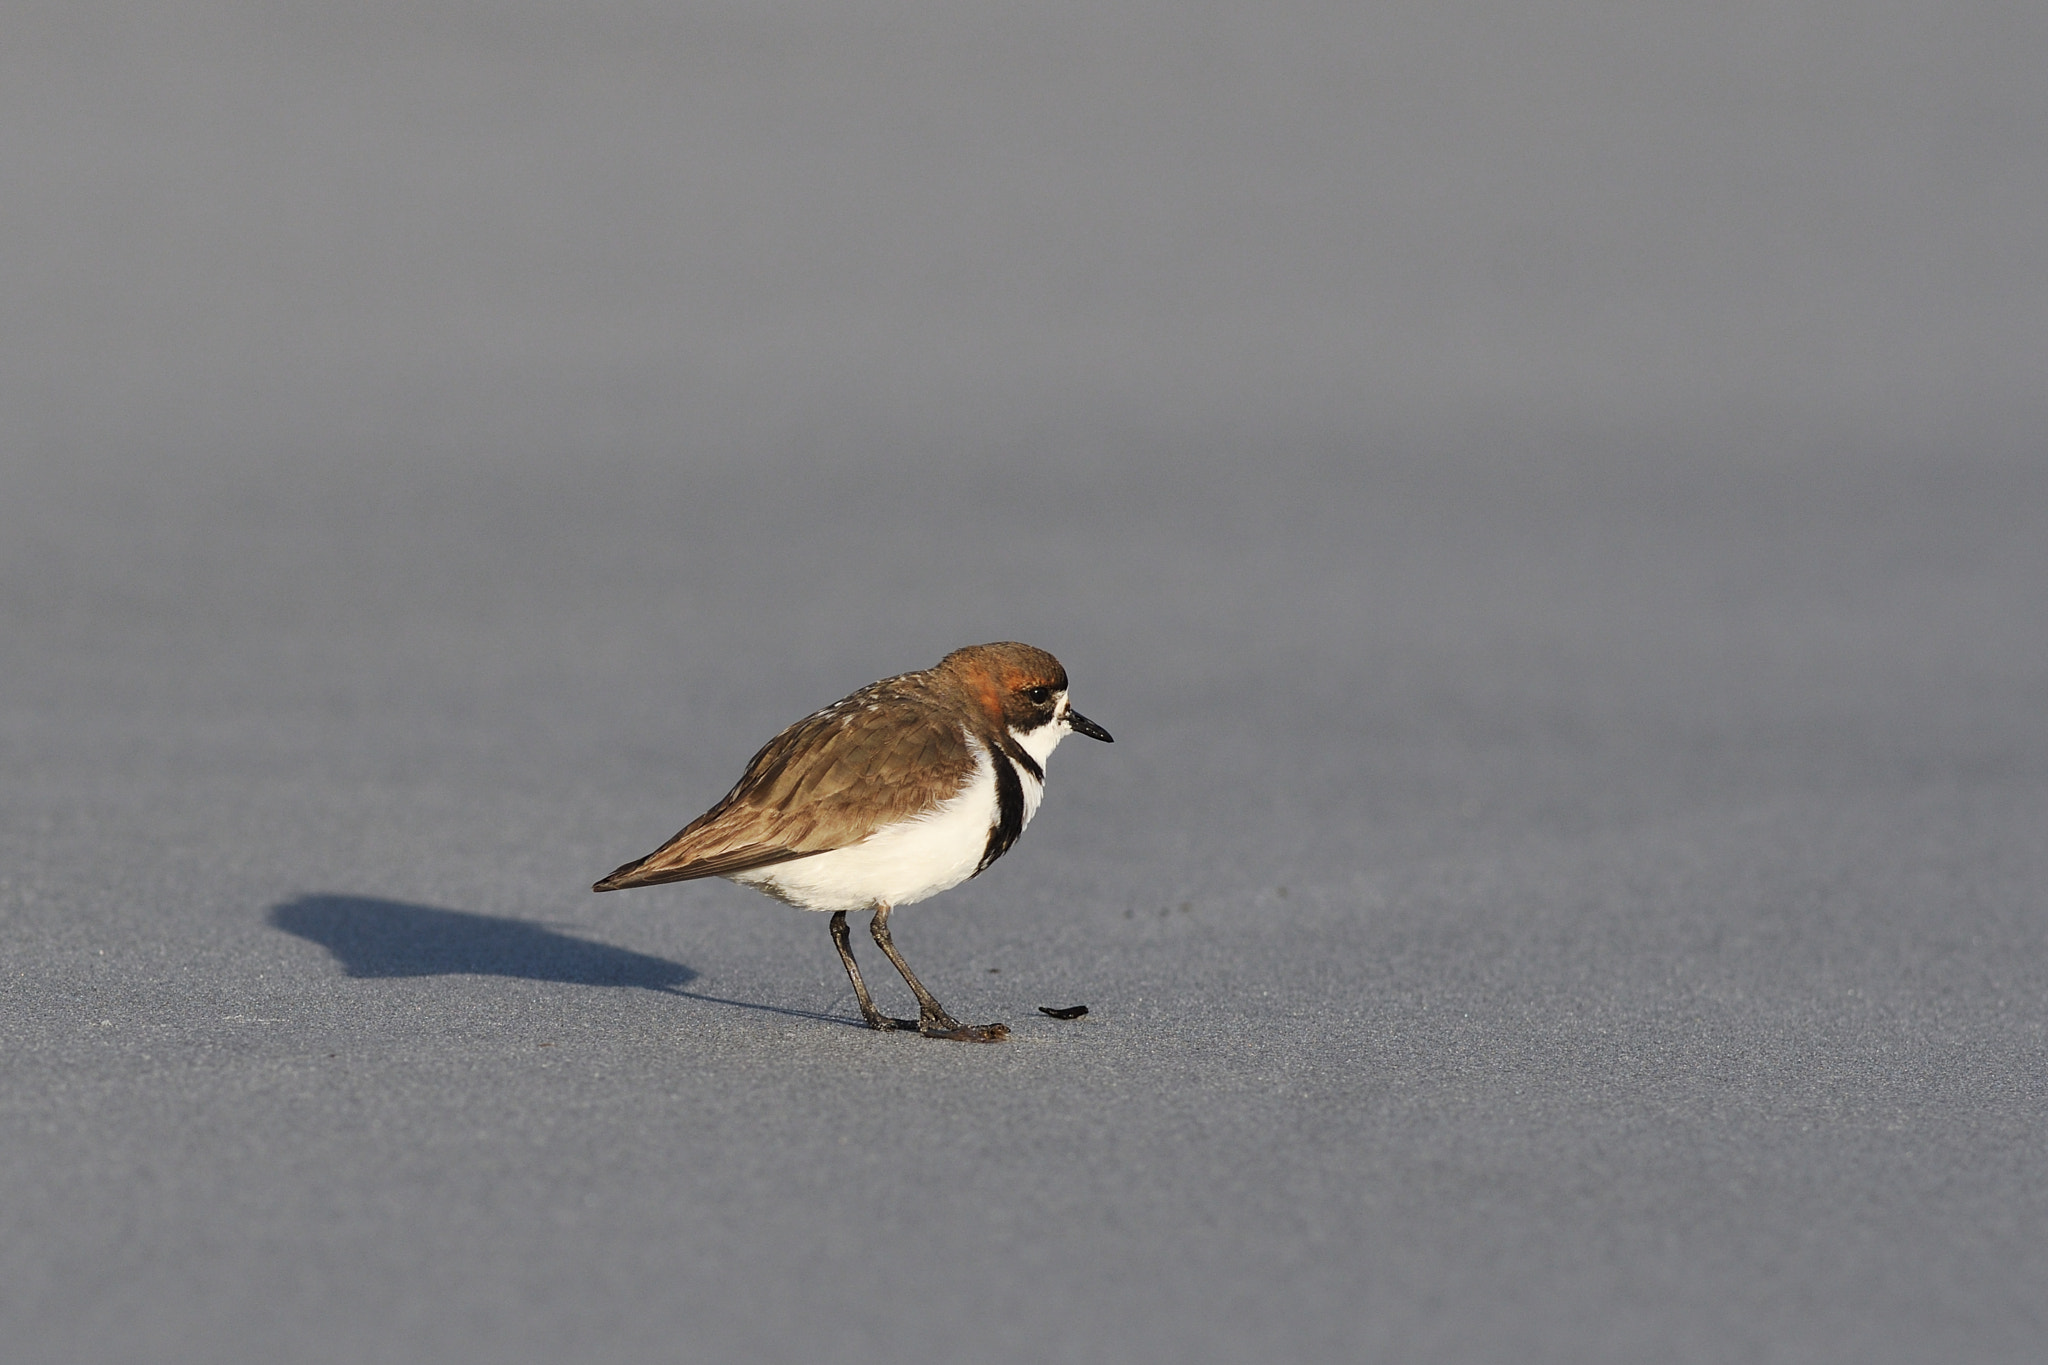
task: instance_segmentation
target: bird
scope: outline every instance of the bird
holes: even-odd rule
[[[728,795],[658,848],[594,883],[595,892],[722,876],[802,909],[830,913],[830,934],[868,1027],[957,1041],[996,1042],[1010,1032],[1004,1024],[963,1025],[922,985],[893,943],[888,921],[894,909],[927,899],[982,873],[1011,848],[1040,806],[1046,760],[1069,732],[1112,743],[1111,733],[1070,706],[1068,673],[1052,653],[1020,642],[997,642],[956,649],[929,668],[879,680],[789,726],[758,751]],[[852,953],[847,915],[871,910],[870,935],[916,996],[921,1011],[916,1021],[887,1016],[875,1005]]]

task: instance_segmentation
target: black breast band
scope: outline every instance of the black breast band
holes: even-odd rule
[[[996,817],[991,826],[983,855],[973,875],[978,876],[1011,847],[1022,832],[1024,817],[1024,800],[1020,777],[1008,753],[1006,744],[989,748],[988,752],[994,769],[997,799]],[[1039,769],[1033,762],[1034,776]]]

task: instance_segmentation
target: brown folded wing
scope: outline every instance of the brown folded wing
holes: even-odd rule
[[[922,700],[876,685],[785,730],[754,756],[744,776],[723,800],[647,857],[621,867],[593,887],[598,891],[731,874],[855,844],[881,826],[928,811],[956,793],[975,766],[974,756],[958,724],[934,713]]]

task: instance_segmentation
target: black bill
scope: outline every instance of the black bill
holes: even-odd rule
[[[1067,721],[1072,731],[1104,742],[1114,742],[1112,736],[1103,728],[1076,711],[1069,709],[1066,716]]]

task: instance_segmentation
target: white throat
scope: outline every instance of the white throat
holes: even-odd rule
[[[1011,730],[1010,735],[1042,770],[1050,754],[1069,731],[1062,717],[1030,731]]]
[[[1061,692],[1052,720],[1030,731],[1009,730],[1010,735],[1042,770],[1051,753],[1071,730],[1068,718],[1068,701],[1065,693]]]

